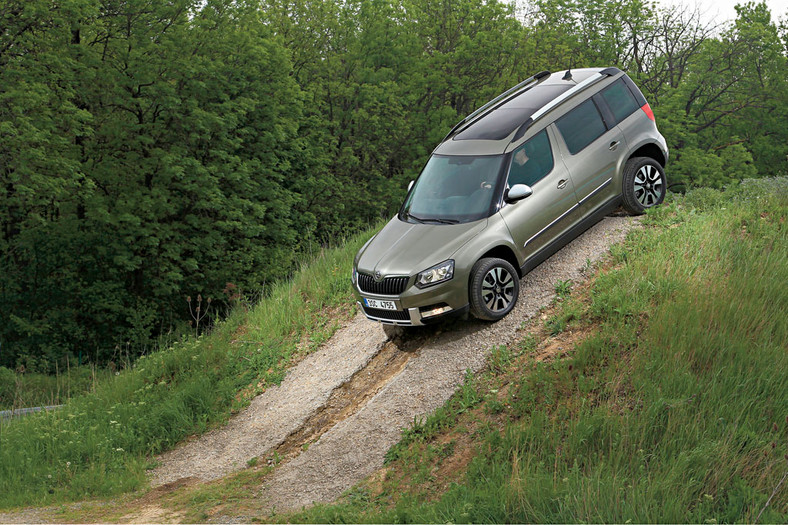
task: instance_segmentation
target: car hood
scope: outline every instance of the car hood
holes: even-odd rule
[[[414,275],[450,258],[456,251],[486,228],[488,219],[459,224],[414,224],[401,221],[395,216],[359,253],[357,268],[359,272],[374,275],[378,270],[383,277],[395,275]]]

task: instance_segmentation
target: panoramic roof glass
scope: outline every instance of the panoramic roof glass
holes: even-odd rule
[[[499,108],[486,115],[454,137],[454,140],[501,140],[510,134],[522,124],[537,110],[575,85],[574,83],[568,82],[560,85],[537,85],[504,104]]]

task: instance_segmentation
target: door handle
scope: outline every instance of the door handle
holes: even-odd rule
[[[614,150],[616,149],[620,142],[621,141],[612,141],[609,146],[609,150],[613,151]]]
[[[557,189],[561,189],[565,188],[567,184],[567,180],[565,179],[563,179],[558,182]]]

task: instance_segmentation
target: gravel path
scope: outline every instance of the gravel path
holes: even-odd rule
[[[354,373],[365,367],[372,357],[379,352],[386,339],[381,328],[376,323],[362,322],[358,318],[334,335],[328,344],[307,357],[291,370],[279,386],[270,387],[226,425],[188,442],[158,457],[160,464],[152,473],[151,483],[154,487],[192,476],[205,481],[216,479],[246,466],[248,459],[260,457],[283,442],[288,435],[300,428],[310,415],[324,405],[333,390],[345,383]]]
[[[483,365],[491,347],[511,342],[523,321],[532,317],[552,300],[556,283],[562,280],[580,280],[587,261],[597,261],[613,243],[621,241],[636,221],[629,217],[608,217],[552,257],[525,277],[521,283],[521,294],[516,308],[509,316],[494,324],[473,321],[457,324],[445,332],[435,331],[406,365],[381,391],[356,413],[333,427],[305,452],[278,468],[268,482],[263,485],[260,495],[264,504],[278,510],[297,509],[315,502],[330,502],[347,489],[382,466],[386,451],[399,440],[402,430],[413,422],[414,418],[426,415],[442,405],[461,384],[466,370],[478,371]],[[323,350],[330,352],[333,345],[331,340]],[[352,324],[369,322],[358,317]]]

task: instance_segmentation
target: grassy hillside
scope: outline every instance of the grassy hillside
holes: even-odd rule
[[[644,229],[631,235],[589,285],[577,290],[536,323],[518,344],[494,351],[488,371],[471,381],[442,409],[406,433],[402,442],[391,450],[385,472],[351,491],[341,503],[272,519],[311,522],[735,522],[788,522],[788,483],[780,484],[788,469],[788,178],[746,182],[726,192],[697,190],[647,215]]]
[[[294,515],[260,515],[261,520],[319,522],[508,522],[650,521],[695,522],[748,521],[783,522],[788,519],[788,486],[779,484],[788,470],[788,291],[788,178],[747,182],[726,192],[699,189],[652,212],[589,282],[569,292],[569,282],[556,287],[563,299],[525,330],[519,343],[493,350],[487,371],[469,380],[442,409],[404,433],[403,440],[389,452],[386,471],[350,491],[337,505],[317,507]],[[349,315],[348,269],[352,256],[369,233],[327,252],[248,311],[240,310],[208,336],[183,342],[144,359],[91,394],[72,400],[64,410],[0,426],[0,508],[80,499],[92,495],[109,495],[143,486],[150,455],[221,421],[266,385],[282,379],[286,365],[332,334],[337,313]],[[255,492],[235,479],[198,489],[206,494],[182,496],[187,516],[199,517],[208,501],[255,497]]]
[[[208,335],[184,340],[167,349],[140,358],[132,368],[97,384],[95,392],[71,399],[63,409],[10,422],[0,422],[0,508],[75,500],[87,497],[110,495],[140,487],[145,482],[145,469],[151,466],[150,456],[172,446],[190,434],[201,432],[224,419],[267,385],[280,382],[293,359],[310,351],[330,336],[342,320],[353,312],[349,282],[352,257],[371,234],[371,230],[348,240],[339,248],[323,251],[291,279],[276,286],[252,309],[239,307]]]

